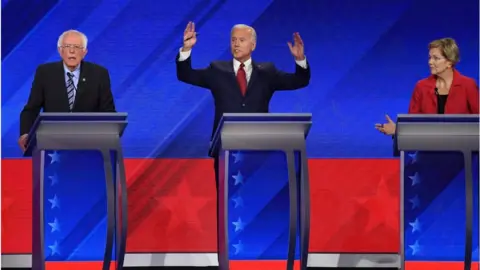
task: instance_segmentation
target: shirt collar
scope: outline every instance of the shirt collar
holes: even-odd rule
[[[244,68],[248,70],[250,68],[252,61],[250,57],[248,60],[244,62]],[[236,70],[240,67],[241,63],[241,62],[236,59],[233,59],[233,61],[234,69]]]
[[[70,71],[68,68],[65,64],[66,63],[63,63],[63,67],[64,67],[65,74],[69,73],[73,73],[74,75],[74,77],[79,78],[80,68],[81,65],[80,64],[74,69],[76,70]]]

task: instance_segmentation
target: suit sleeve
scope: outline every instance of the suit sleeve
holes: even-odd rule
[[[310,81],[311,73],[310,68],[307,62],[307,67],[303,68],[297,64],[295,65],[296,67],[295,73],[288,73],[281,71],[277,69],[273,66],[272,88],[276,91],[277,90],[296,90],[308,86]]]
[[[418,114],[422,113],[421,108],[421,96],[420,89],[417,83],[414,89],[410,102],[408,112],[410,114]]]
[[[469,112],[472,114],[478,114],[479,112],[479,88],[475,81],[472,78],[471,84],[468,88],[467,86],[467,100],[469,108]]]
[[[191,65],[191,56],[186,59],[181,61],[180,62],[179,57],[181,55],[177,55],[176,62],[176,67],[177,79],[182,82],[200,87],[209,89],[209,75],[211,71],[211,65],[204,69],[193,69]]]
[[[109,73],[107,69],[102,69],[102,73],[101,84],[99,99],[99,111],[102,112],[116,112],[116,110],[113,96],[111,88],[111,83]]]
[[[26,104],[20,114],[20,136],[29,133],[30,130],[44,105],[44,98],[43,75],[42,67],[38,67],[35,73],[34,78],[29,96]]]

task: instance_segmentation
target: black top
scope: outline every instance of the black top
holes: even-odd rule
[[[445,106],[447,101],[448,95],[448,94],[446,95],[437,95],[437,113],[440,114],[444,114],[445,110]]]

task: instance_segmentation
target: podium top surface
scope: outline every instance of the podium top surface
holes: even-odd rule
[[[239,122],[297,122],[312,121],[312,114],[308,113],[224,113],[219,123],[230,121]]]
[[[81,133],[85,132],[87,128],[94,124],[95,129],[106,124],[121,136],[127,124],[127,113],[119,113],[111,112],[107,113],[93,112],[95,113],[84,112],[78,113],[74,112],[72,113],[40,113],[33,125],[28,136],[27,148],[23,156],[30,156],[34,146],[37,144],[37,133],[41,131],[39,130],[56,133],[55,134],[76,132]],[[105,130],[105,126],[102,130]]]
[[[397,126],[395,138],[399,151],[478,151],[479,145],[479,115],[467,114],[433,114],[429,115],[423,114],[408,114],[404,115],[398,115],[397,120]]]
[[[422,122],[427,123],[475,123],[480,121],[480,115],[472,114],[399,114],[397,117],[397,123],[418,123]]]
[[[268,128],[263,124],[270,124],[267,126],[272,128],[271,124],[278,126],[282,126],[289,127],[301,125],[302,132],[304,132],[306,137],[308,133],[311,125],[312,117],[312,113],[224,113],[220,121],[212,139],[209,151],[210,157],[218,149],[221,139],[222,131],[228,127],[238,126],[235,129],[237,133],[241,129],[243,133],[247,133],[251,130],[256,130],[260,127],[263,129]],[[239,124],[242,127],[238,127]]]

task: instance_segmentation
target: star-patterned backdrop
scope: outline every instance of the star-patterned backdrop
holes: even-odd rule
[[[463,261],[465,256],[465,237],[466,227],[465,178],[464,155],[459,152],[410,152],[405,154],[404,185],[404,230],[404,249],[406,261]],[[473,155],[473,166],[472,170],[473,176],[473,228],[472,239],[473,243],[472,256],[472,261],[478,261],[478,246],[479,242],[478,227],[478,202],[479,194],[478,153]]]

